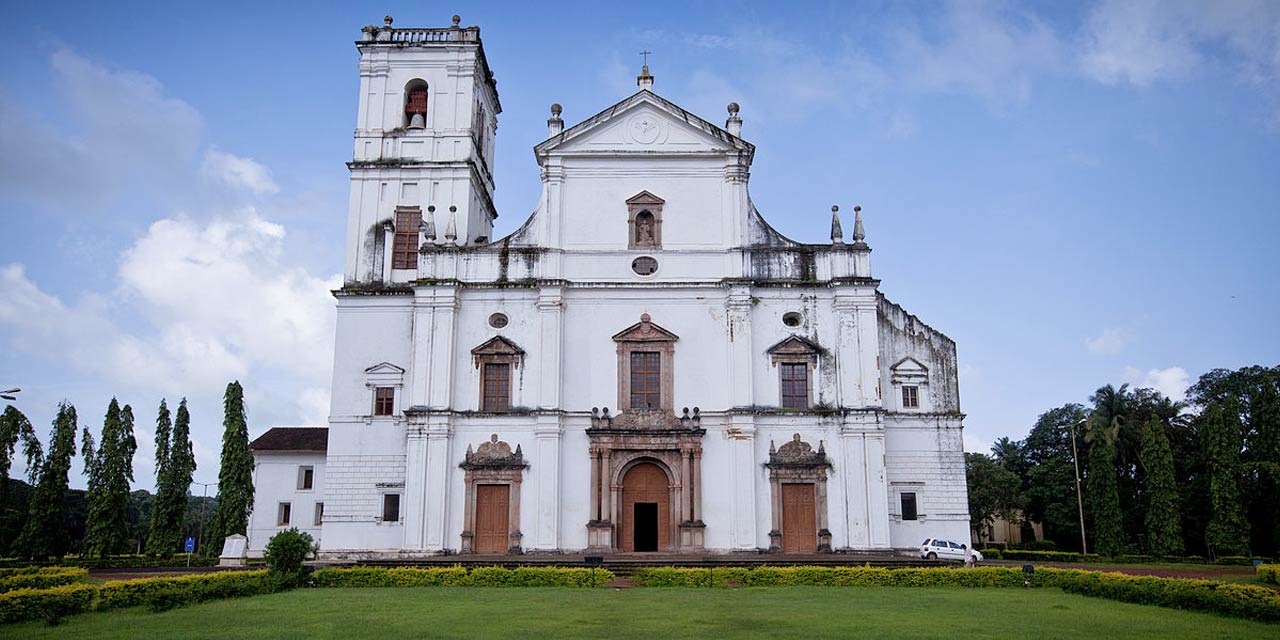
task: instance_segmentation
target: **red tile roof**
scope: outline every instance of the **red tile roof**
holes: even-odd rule
[[[327,435],[328,429],[324,427],[274,427],[250,443],[250,451],[295,452],[327,452]]]

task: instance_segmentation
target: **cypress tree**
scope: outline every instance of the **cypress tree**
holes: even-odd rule
[[[75,452],[75,439],[77,427],[77,415],[74,407],[64,401],[59,406],[58,413],[54,421],[48,451],[40,465],[37,483],[29,501],[27,519],[15,545],[20,556],[27,559],[44,560],[50,557],[61,557],[69,550],[70,542],[65,523],[64,500],[68,487],[68,475]]]
[[[224,430],[221,454],[215,523],[216,540],[235,534],[246,534],[249,514],[253,504],[254,488],[252,484],[253,458],[249,450],[248,433],[242,386],[236,381],[228,384],[224,397]]]
[[[1140,457],[1145,471],[1148,502],[1145,524],[1150,552],[1155,555],[1180,555],[1184,551],[1181,529],[1178,487],[1175,478],[1172,451],[1162,422],[1153,414],[1146,422],[1142,435]]]
[[[1124,552],[1122,521],[1118,492],[1114,449],[1106,423],[1096,418],[1091,421],[1091,444],[1088,457],[1088,474],[1085,487],[1094,526],[1094,549],[1103,555],[1114,556]]]
[[[1229,398],[1225,403],[1214,402],[1209,404],[1202,415],[1201,438],[1209,476],[1212,517],[1206,530],[1206,540],[1211,552],[1220,555],[1247,555],[1249,551],[1249,528],[1244,512],[1240,488],[1240,454],[1242,446],[1237,403]]]
[[[155,432],[155,457],[156,497],[153,502],[146,546],[146,550],[149,555],[166,554],[171,551],[160,542],[163,532],[162,496],[167,478],[170,453],[170,441],[172,428],[171,415],[163,398],[159,406]]]
[[[184,519],[187,511],[188,491],[196,465],[189,437],[189,427],[190,419],[184,398],[180,403],[171,432],[168,431],[168,411],[162,402],[162,419],[157,422],[157,450],[160,451],[160,431],[165,429],[164,463],[157,461],[157,466],[163,470],[158,477],[157,495],[153,507],[150,536],[147,545],[148,553],[155,555],[166,555],[176,552],[180,547]]]
[[[131,406],[125,405],[122,409],[114,397],[110,404],[105,418],[99,446],[92,462],[86,461],[86,470],[89,475],[89,509],[83,553],[89,557],[103,557],[124,551],[129,537],[127,519],[130,484],[133,478],[132,459],[137,447],[133,432],[133,416]],[[86,448],[86,456],[91,455]]]
[[[9,473],[18,442],[22,441],[29,483],[35,486],[43,456],[42,447],[30,422],[25,415],[11,405],[7,405],[0,417],[0,557],[9,555],[11,541],[13,537],[8,511],[9,485]]]

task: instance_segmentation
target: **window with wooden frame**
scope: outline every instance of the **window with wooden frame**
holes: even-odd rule
[[[388,493],[383,495],[381,521],[386,522],[398,522],[400,518],[400,494],[396,493]]]
[[[767,350],[773,365],[779,370],[779,406],[785,409],[810,410],[814,402],[811,381],[817,366],[819,354],[823,351],[817,344],[803,337],[792,335],[779,342]]]
[[[510,407],[511,379],[511,364],[504,362],[491,362],[483,364],[482,401],[482,411],[507,411]]]
[[[903,408],[919,408],[919,387],[912,385],[906,385],[902,387],[902,404]]]
[[[392,269],[416,269],[419,246],[419,228],[421,221],[421,211],[414,209],[398,209],[395,214],[392,262]]]
[[[514,373],[523,360],[525,353],[517,344],[502,336],[494,336],[471,351],[474,363],[479,372],[479,407],[480,411],[498,412],[511,410],[514,394]]]
[[[321,526],[323,521],[324,503],[322,502],[315,502],[313,526]]]
[[[298,470],[298,477],[297,490],[309,490],[313,489],[314,479],[314,466],[300,466]]]
[[[630,353],[630,408],[635,409],[640,408],[657,409],[661,408],[661,356],[660,352],[634,351]]]
[[[779,364],[781,392],[781,404],[782,408],[803,409],[809,409],[809,364],[805,362],[784,362]]]
[[[291,503],[287,502],[282,502],[278,504],[278,509],[277,526],[289,526],[291,518]]]
[[[395,387],[376,387],[374,391],[374,416],[392,416],[395,412]]]

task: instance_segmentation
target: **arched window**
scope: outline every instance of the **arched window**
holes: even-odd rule
[[[428,97],[428,85],[420,79],[414,79],[407,84],[405,90],[405,128],[420,129],[426,127],[426,121]]]

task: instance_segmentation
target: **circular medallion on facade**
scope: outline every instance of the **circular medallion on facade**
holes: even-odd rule
[[[499,313],[495,313],[489,316],[488,322],[491,327],[497,329],[501,329],[508,325],[508,318],[505,314]]]
[[[630,137],[635,141],[642,144],[650,144],[658,140],[661,133],[661,125],[658,119],[651,114],[640,114],[630,119],[627,126]]]
[[[802,321],[802,317],[800,313],[796,312],[790,312],[783,314],[782,321],[785,326],[794,328],[799,327]]]
[[[632,270],[637,274],[643,276],[651,275],[656,272],[658,265],[657,259],[647,256],[641,256],[632,261]]]

